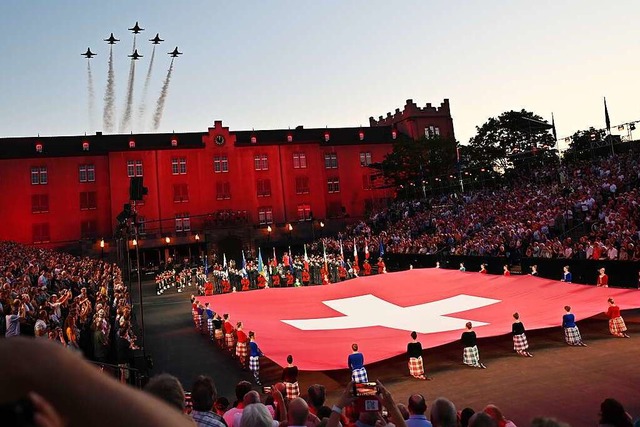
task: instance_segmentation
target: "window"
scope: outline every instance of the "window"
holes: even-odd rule
[[[270,207],[261,207],[263,208],[259,208],[258,213],[259,224],[262,225],[272,224],[273,222],[273,215],[272,208]]]
[[[174,184],[173,189],[174,187],[174,202],[176,203],[187,202],[189,201],[188,189],[188,184]]]
[[[137,217],[138,227],[138,235],[144,235],[146,234],[145,225],[145,217],[143,216],[138,215]]]
[[[48,182],[48,177],[47,166],[43,167],[31,167],[31,185],[46,185]]]
[[[340,192],[339,178],[338,177],[334,177],[332,178],[328,178],[327,182],[328,186],[328,192],[331,193],[336,193]]]
[[[50,241],[50,232],[48,223],[42,223],[38,224],[33,224],[32,228],[33,236],[33,243],[44,243]]]
[[[216,199],[219,200],[227,200],[231,198],[230,189],[230,183],[228,182],[217,182],[216,185]]]
[[[49,201],[48,194],[40,194],[38,195],[32,195],[32,213],[45,213],[49,211]]]
[[[371,152],[360,152],[360,162],[361,166],[369,166],[372,162]]]
[[[227,173],[228,171],[228,160],[227,156],[215,156],[214,159],[214,173]]]
[[[338,168],[337,154],[335,153],[327,153],[324,155],[325,159],[325,168],[328,169],[334,169]]]
[[[86,239],[93,238],[97,238],[97,220],[87,220],[81,222],[80,226],[80,230],[81,238]]]
[[[95,166],[93,165],[80,165],[79,168],[79,180],[81,183],[94,182],[95,182]]]
[[[262,154],[264,155],[258,155],[254,156],[254,166],[255,170],[259,171],[260,170],[268,170],[268,159],[266,154]]]
[[[175,219],[175,228],[176,232],[189,231],[191,230],[190,225],[190,218],[188,213],[179,213],[181,214],[176,214]]]
[[[128,161],[127,162],[127,176],[130,177],[142,177],[143,175],[143,168],[142,161],[140,160],[130,160]]]
[[[366,190],[371,190],[372,188],[372,175],[363,175],[363,189]]]
[[[80,210],[93,210],[97,208],[97,194],[94,190],[89,192],[80,192]]]
[[[428,137],[440,136],[440,131],[439,127],[434,126],[430,125],[432,126],[425,127],[425,136]]]
[[[304,153],[293,153],[293,168],[296,169],[306,169],[307,167],[306,154]]]
[[[257,196],[260,197],[267,197],[271,196],[271,191],[270,180],[268,179],[260,179],[258,180],[257,181]]]
[[[187,173],[186,160],[186,158],[173,158],[172,161],[172,174],[175,175],[183,175]]]
[[[309,178],[305,176],[300,176],[302,177],[296,177],[296,194],[308,194],[309,192]]]
[[[312,218],[310,205],[306,204],[300,204],[302,205],[298,205],[297,210],[298,216],[298,220],[301,221],[311,220]]]

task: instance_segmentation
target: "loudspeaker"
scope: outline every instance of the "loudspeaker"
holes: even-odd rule
[[[142,201],[144,196],[148,194],[148,189],[143,186],[143,177],[131,177],[130,182],[130,190],[129,188],[130,198],[128,198],[132,201]]]

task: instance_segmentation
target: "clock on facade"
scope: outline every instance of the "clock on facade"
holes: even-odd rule
[[[225,139],[223,135],[217,135],[215,138],[215,142],[216,144],[221,146],[222,145],[225,143]]]

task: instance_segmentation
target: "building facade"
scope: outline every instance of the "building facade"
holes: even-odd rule
[[[363,217],[369,209],[381,206],[394,196],[394,190],[383,186],[377,170],[370,168],[370,164],[382,161],[398,138],[418,139],[426,134],[455,138],[448,99],[438,109],[428,105],[420,109],[409,99],[403,109],[376,120],[370,118],[370,127],[310,129],[231,131],[218,120],[205,132],[198,133],[70,136],[0,139],[0,200],[4,208],[4,220],[0,225],[0,239],[47,246],[69,246],[83,240],[95,248],[103,238],[108,242],[116,233],[119,215],[129,201],[130,178],[141,177],[148,192],[143,201],[134,203],[146,247],[188,243],[192,239],[209,239],[222,229],[236,229],[242,241],[285,233],[291,238],[292,228],[307,227],[314,234],[314,220]]]

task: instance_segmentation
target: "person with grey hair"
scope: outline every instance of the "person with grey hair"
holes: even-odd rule
[[[276,421],[274,421],[270,413],[265,405],[261,403],[254,403],[246,406],[243,411],[240,421],[239,427],[276,427],[280,424]]]
[[[165,373],[153,376],[144,387],[144,391],[161,399],[182,412],[184,411],[185,401],[185,393],[182,385],[178,379],[175,376]]]
[[[481,411],[477,412],[470,418],[468,426],[471,427],[497,427],[496,421],[487,414]]]
[[[430,420],[433,426],[434,427],[457,427],[458,423],[455,405],[448,399],[442,397],[437,399],[432,403],[430,415]]]

